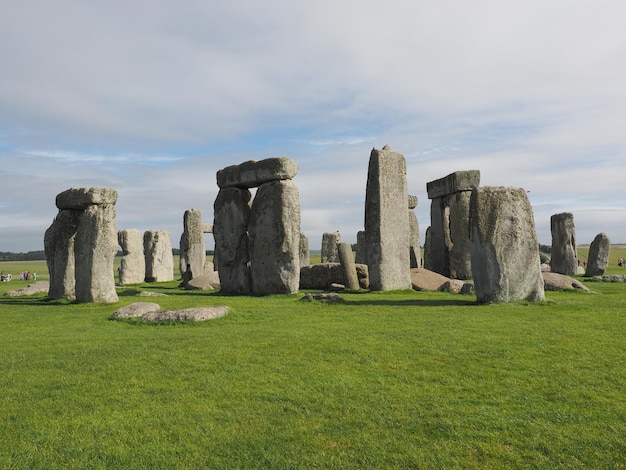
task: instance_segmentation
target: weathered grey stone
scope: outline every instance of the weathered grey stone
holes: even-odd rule
[[[469,209],[471,192],[467,191],[461,191],[447,197],[447,201],[449,208],[449,218],[450,222],[449,231],[450,242],[449,251],[449,265],[450,277],[454,279],[471,279],[472,275],[471,266],[471,258],[469,242]]]
[[[183,287],[190,290],[214,290],[220,288],[220,281],[219,276],[217,271],[212,271],[214,272],[204,274],[199,276],[196,276],[187,282]]]
[[[464,191],[471,191],[475,188],[478,188],[480,183],[480,170],[469,170],[467,171],[458,171],[450,174],[444,177],[427,183],[427,190],[428,198],[431,199],[439,198],[459,192]]]
[[[576,247],[575,230],[573,214],[569,213],[560,213],[551,216],[551,231],[552,237],[551,260],[551,271],[554,272],[567,275],[576,275],[578,271],[578,259]]]
[[[142,320],[148,322],[179,321],[204,321],[219,318],[225,316],[231,310],[226,306],[216,306],[212,307],[197,307],[178,310],[166,310],[147,313],[142,316]]]
[[[28,296],[41,293],[47,293],[50,287],[50,283],[47,281],[38,281],[28,285],[26,288],[7,291],[4,295],[10,297],[24,296]]]
[[[409,248],[410,268],[417,268],[421,267],[420,239],[419,230],[419,225],[417,217],[414,210],[417,205],[418,196],[408,195],[409,208],[408,212],[409,222]]]
[[[589,289],[579,281],[573,278],[558,273],[548,272],[541,272],[544,280],[544,289],[547,291],[578,290],[589,292]]]
[[[74,254],[75,236],[81,219],[82,211],[76,210],[61,210],[54,219],[52,224],[44,234],[44,250],[50,278],[50,287],[47,296],[52,299],[75,299],[75,258]]]
[[[365,231],[357,231],[357,238],[355,259],[355,263],[360,264],[367,264],[366,245],[366,240]]]
[[[433,266],[431,252],[432,252],[431,245],[431,228],[432,227],[428,226],[425,232],[424,249],[424,257],[423,268],[431,271],[433,270]]]
[[[354,260],[354,256],[351,244],[349,243],[338,243],[338,256],[342,268],[343,282],[347,289],[352,290],[359,290],[360,286]]]
[[[325,232],[322,237],[321,254],[321,263],[335,263],[339,262],[338,251],[337,247],[340,242],[340,232]]]
[[[76,281],[75,286],[77,302],[89,302],[110,303],[119,301],[115,288],[114,267],[114,259],[118,249],[117,229],[115,223],[115,210],[113,205],[91,205],[82,213],[75,239],[75,275]]]
[[[474,285],[478,302],[542,301],[545,297],[543,279],[541,275],[540,262],[533,212],[525,191],[520,188],[490,187],[473,189],[470,204],[470,244]]]
[[[181,276],[185,279],[193,279],[193,277],[202,275],[204,272],[204,266],[206,262],[206,249],[205,245],[202,218],[202,211],[195,209],[186,210],[183,217],[183,232],[181,236],[180,243],[179,269]]]
[[[120,285],[135,284],[143,283],[145,279],[145,261],[143,241],[141,232],[136,229],[124,229],[118,231],[118,242],[122,249],[122,255],[120,263],[119,278]]]
[[[300,233],[300,245],[299,249],[300,257],[300,266],[302,267],[310,265],[310,255],[309,242],[307,238],[304,233]]]
[[[245,188],[257,187],[268,182],[279,180],[287,180],[291,179],[297,174],[298,166],[294,160],[286,157],[275,157],[266,159],[259,161],[248,161],[241,164],[227,167],[217,172],[217,183],[220,188],[234,187]]]
[[[332,284],[336,284],[343,283],[343,273],[340,263],[324,263],[320,264],[316,264],[301,268],[300,275],[300,289],[317,289],[322,290],[329,289]],[[369,277],[367,265],[363,264],[355,263],[356,270],[360,289],[369,289]]]
[[[136,302],[120,308],[112,315],[117,318],[128,318],[141,317],[147,313],[156,312],[160,310],[160,305],[156,303],[150,302]]]
[[[439,291],[450,279],[438,273],[422,268],[414,268],[410,270],[412,287],[415,291]]]
[[[417,207],[418,203],[418,197],[415,195],[408,195],[408,208],[409,210],[413,210]]]
[[[325,301],[330,303],[335,302],[340,302],[344,300],[335,292],[330,293],[307,293],[299,300],[304,301],[311,301],[315,300],[320,301]]]
[[[599,233],[594,239],[590,246],[589,250],[586,270],[585,275],[587,277],[604,275],[606,269],[608,265],[609,254],[610,250],[610,239],[606,233]]]
[[[406,161],[402,154],[386,149],[381,150],[373,149],[370,155],[366,192],[365,215],[366,248],[370,282],[370,289],[378,291],[402,289],[410,289],[409,228],[407,205],[408,198],[406,174]]]
[[[161,230],[149,230],[144,233],[145,272],[145,282],[166,282],[174,279],[173,271],[174,267],[172,248],[169,232]]]
[[[252,205],[248,227],[250,245],[250,266],[252,278],[252,289],[254,293],[263,294],[294,293],[298,291],[300,272],[300,256],[299,252],[300,242],[300,204],[298,188],[292,180],[281,180],[263,184],[258,189]],[[220,264],[220,273],[222,268]]]
[[[87,188],[71,188],[56,195],[56,206],[62,210],[66,209],[75,210],[84,210],[91,205],[113,205],[117,202],[118,194],[116,190],[111,188],[93,187]]]
[[[467,283],[461,280],[455,279],[450,279],[444,283],[439,289],[440,291],[452,293],[461,293],[466,285]]]
[[[222,292],[246,294],[252,292],[252,281],[249,263],[250,259],[249,250],[248,226],[250,215],[251,194],[249,190],[237,188],[223,188],[219,190],[214,205],[214,221],[213,232],[215,240],[215,253],[214,262],[218,259],[218,270]]]

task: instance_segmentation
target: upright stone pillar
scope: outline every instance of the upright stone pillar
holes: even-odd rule
[[[301,232],[300,235],[300,246],[299,250],[300,254],[300,268],[305,267],[310,265],[310,252],[309,243],[308,239],[305,234]]]
[[[428,198],[432,200],[431,205],[430,260],[433,265],[430,269],[445,276],[458,279],[470,279],[472,274],[468,232],[469,218],[469,205],[472,189],[477,188],[480,182],[480,170],[471,170],[452,173],[443,178],[427,183]]]
[[[50,282],[48,297],[52,299],[75,299],[75,257],[74,253],[75,237],[82,214],[82,210],[60,210],[51,225],[44,234],[44,247]]]
[[[490,187],[483,187],[472,190],[469,221],[471,261],[475,292],[479,303],[526,301],[544,301],[544,285],[541,271],[538,245],[532,208],[524,190],[520,188]]]
[[[576,275],[578,271],[578,259],[576,247],[576,242],[574,220],[572,213],[559,213],[551,216],[551,232],[552,236],[551,255],[551,271],[566,275]]]
[[[420,238],[419,233],[419,225],[417,217],[414,210],[418,204],[418,200],[417,196],[409,195],[408,198],[409,234],[409,244],[410,264],[410,268],[421,268]]]
[[[75,238],[76,294],[76,300],[80,302],[95,302],[108,303],[117,302],[118,298],[115,288],[114,270],[113,269],[115,256],[118,250],[117,233],[115,222],[115,210],[113,205],[108,204],[104,205],[91,205],[83,212]]]
[[[166,282],[174,279],[173,271],[174,267],[171,240],[168,232],[160,230],[149,230],[144,233],[145,272],[145,282]]]
[[[606,233],[599,233],[594,239],[590,245],[585,276],[587,277],[604,275],[606,269],[608,265],[609,254],[610,250],[610,239]]]
[[[140,231],[136,229],[124,229],[118,231],[118,242],[122,249],[122,256],[120,266],[120,272],[119,281],[121,285],[144,283],[145,277],[145,259],[142,235]]]
[[[341,266],[343,277],[345,287],[350,290],[356,291],[360,289],[360,286],[357,273],[351,244],[347,243],[339,243],[338,248],[338,255]]]
[[[252,205],[248,227],[250,246],[250,263],[252,278],[252,288],[254,293],[262,294],[271,293],[296,293],[299,288],[300,264],[300,211],[299,192],[293,180],[280,180],[262,184],[258,189]]]
[[[365,218],[366,247],[370,280],[370,289],[377,291],[407,289],[411,288],[409,249],[409,224],[407,206],[408,199],[405,157],[401,154],[390,150],[387,145],[381,150],[373,149],[370,156],[366,189]]]
[[[425,232],[424,249],[424,260],[423,265],[424,269],[428,270],[433,271],[433,265],[431,253],[432,252],[431,245],[431,228],[432,227],[428,226]]]
[[[337,247],[340,242],[340,232],[325,232],[322,237],[321,254],[321,263],[335,263],[339,262],[338,253],[338,249]]]
[[[367,265],[366,240],[365,231],[357,231],[357,245],[355,259],[355,263],[359,264],[363,264]]]
[[[215,253],[218,260],[218,272],[222,292],[245,294],[252,292],[252,282],[249,264],[250,258],[249,252],[248,229],[250,214],[251,194],[249,190],[235,187],[220,188],[214,204],[214,223],[213,230],[215,241]]]
[[[180,241],[180,249],[179,268],[181,276],[187,279],[192,279],[204,274],[204,270],[206,262],[206,250],[204,238],[204,230],[205,226],[202,222],[202,211],[195,209],[185,211],[183,219],[183,231]],[[190,269],[191,273],[186,272]]]

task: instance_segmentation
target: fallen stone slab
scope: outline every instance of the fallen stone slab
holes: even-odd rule
[[[626,275],[602,275],[600,276],[594,276],[590,279],[605,282],[626,282]]]
[[[578,280],[562,274],[550,272],[542,272],[542,276],[544,281],[544,289],[547,291],[580,290],[587,292],[591,291]]]
[[[473,284],[456,279],[450,279],[443,284],[438,290],[444,292],[455,293],[468,294],[473,291]]]
[[[193,278],[180,286],[188,290],[215,290],[220,288],[220,281],[219,276],[217,271],[212,271],[214,272],[204,274]]]
[[[217,306],[213,307],[199,307],[176,310],[168,310],[149,312],[142,316],[142,320],[148,322],[179,321],[204,321],[219,318],[224,316],[231,310],[226,306]]]
[[[166,294],[160,293],[147,291],[143,291],[136,289],[126,289],[118,293],[119,296],[141,296],[160,297],[164,297],[168,295]]]
[[[9,297],[26,296],[32,295],[40,293],[47,293],[49,289],[49,281],[39,281],[28,285],[27,287],[15,290],[7,291],[4,295]]]
[[[117,318],[130,318],[141,317],[147,313],[156,312],[160,310],[160,305],[156,303],[150,302],[136,302],[123,307],[114,312],[113,316]]]
[[[334,293],[309,293],[305,295],[301,298],[301,301],[315,301],[313,300],[321,301],[334,302],[338,302],[343,300],[338,294],[333,292]]]
[[[412,288],[417,291],[439,291],[444,285],[450,281],[450,279],[438,273],[422,268],[411,268],[411,280]]]

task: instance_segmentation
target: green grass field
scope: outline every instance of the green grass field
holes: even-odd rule
[[[0,336],[3,352],[0,371],[0,468],[157,468],[624,468],[626,461],[626,283],[585,282],[596,294],[548,292],[546,302],[534,304],[476,305],[474,296],[409,291],[343,294],[343,303],[302,302],[302,294],[257,297],[180,291],[176,282],[140,286],[144,289],[166,293],[168,297],[148,298],[166,308],[212,305],[230,305],[230,315],[210,322],[149,325],[110,318],[118,307],[147,298],[121,295],[118,303],[110,305],[49,301],[44,295],[16,298],[0,296]],[[0,271],[35,271],[45,279],[45,264],[0,263]],[[15,281],[0,285],[0,294],[28,283]],[[615,266],[619,250],[613,250],[610,271],[626,273]]]

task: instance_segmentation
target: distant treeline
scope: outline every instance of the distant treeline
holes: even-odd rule
[[[24,253],[0,252],[0,261],[26,261],[41,260],[45,260],[45,255],[43,250],[39,251],[31,251]]]

